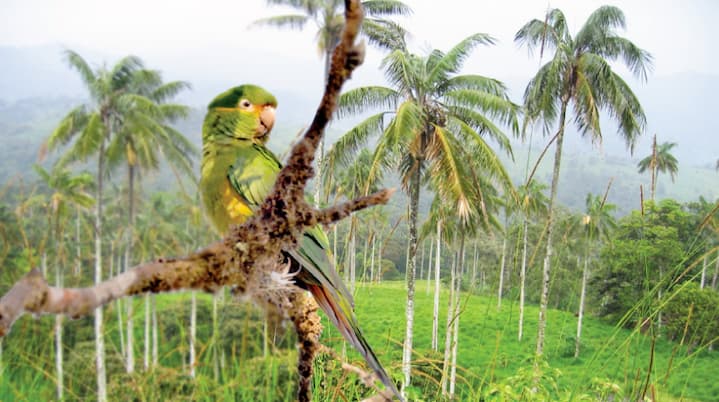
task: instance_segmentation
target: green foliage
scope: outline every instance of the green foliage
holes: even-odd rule
[[[694,346],[715,343],[719,338],[719,294],[714,289],[708,288],[700,289],[696,283],[689,283],[677,288],[666,303],[663,309],[667,335],[670,339]]]
[[[688,277],[679,275],[692,259],[691,241],[694,230],[692,217],[675,200],[663,200],[657,204],[646,202],[644,214],[639,211],[635,211],[620,220],[612,241],[601,250],[601,270],[595,278],[592,286],[600,298],[600,306],[599,315],[616,322],[621,320],[622,324],[630,326],[652,314],[655,299],[660,289],[668,289],[673,280],[684,281]]]

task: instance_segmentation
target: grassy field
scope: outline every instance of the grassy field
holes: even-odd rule
[[[160,366],[149,373],[142,371],[144,306],[142,297],[135,300],[135,346],[138,372],[132,376],[123,373],[116,327],[117,313],[113,306],[106,309],[106,323],[109,387],[113,400],[190,400],[289,401],[294,399],[295,379],[293,336],[284,335],[277,339],[275,348],[268,358],[262,357],[262,322],[257,311],[247,304],[230,303],[220,308],[220,340],[211,339],[211,297],[201,294],[198,305],[198,375],[194,380],[187,376],[187,342],[189,318],[189,293],[158,296]],[[558,399],[575,400],[597,400],[597,384],[620,387],[625,397],[634,398],[644,386],[650,361],[651,339],[645,335],[613,327],[588,317],[584,323],[581,358],[573,358],[576,317],[571,313],[551,310],[549,314],[545,352],[550,368],[545,368],[543,380]],[[487,398],[488,391],[503,386],[520,387],[534,361],[537,307],[529,305],[526,311],[525,340],[517,341],[517,303],[505,299],[501,312],[496,310],[496,298],[464,294],[459,343],[458,398],[463,401],[502,400],[498,398]],[[51,317],[23,317],[5,340],[0,380],[0,400],[53,400],[55,387]],[[662,339],[657,339],[648,392],[663,401],[718,401],[719,393],[716,371],[719,366],[719,354],[704,350],[690,352]],[[356,293],[357,313],[365,334],[392,376],[400,380],[401,342],[404,332],[405,290],[402,282],[389,282],[373,286],[360,286]],[[416,400],[440,401],[437,384],[441,370],[441,354],[431,351],[432,295],[425,292],[426,282],[418,281],[416,294],[414,387],[411,391]],[[65,324],[65,400],[90,400],[94,398],[92,319],[86,318]],[[320,355],[316,365],[315,401],[357,400],[370,394],[355,376],[343,371],[335,359]],[[322,337],[341,355],[344,348],[337,332],[328,327]],[[441,299],[440,329],[446,322],[447,298],[443,292]],[[362,366],[358,353],[347,349],[350,360]],[[222,350],[220,358],[214,359],[214,350]],[[442,329],[440,336],[440,353],[444,343]]]

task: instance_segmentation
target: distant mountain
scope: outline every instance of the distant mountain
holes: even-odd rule
[[[689,73],[660,77],[651,77],[646,84],[631,83],[645,108],[649,123],[646,132],[636,145],[633,157],[627,150],[624,143],[616,134],[616,125],[608,119],[603,124],[603,143],[594,145],[578,135],[572,126],[568,126],[560,191],[561,203],[582,211],[587,191],[597,194],[603,192],[609,179],[615,177],[609,201],[619,204],[622,212],[637,208],[639,204],[639,185],[643,184],[648,199],[649,176],[636,174],[636,162],[650,152],[651,135],[657,133],[660,142],[669,141],[677,142],[676,155],[679,160],[679,175],[674,185],[666,177],[660,176],[657,196],[689,201],[702,195],[710,199],[719,198],[719,174],[713,170],[719,154],[719,121],[712,116],[719,107],[719,76]],[[61,45],[24,48],[0,47],[0,126],[0,182],[26,172],[35,161],[40,145],[63,115],[86,96],[79,78],[63,62]],[[193,83],[193,90],[182,95],[180,100],[196,108],[189,120],[180,124],[180,129],[198,146],[201,141],[201,124],[205,106],[214,95],[241,82],[267,82],[279,99],[278,123],[269,146],[276,152],[283,153],[300,131],[307,126],[320,98],[321,63],[317,60],[292,63],[275,54],[231,55],[223,56],[221,66],[215,52],[209,50],[192,63],[166,58],[146,59],[148,67],[161,69],[167,80],[182,79]],[[515,162],[507,158],[508,168],[516,182],[521,182],[524,176],[528,146],[515,141]],[[332,123],[328,134],[330,144],[357,120],[350,119]],[[520,103],[526,79],[507,80],[513,100]],[[105,59],[112,63],[120,57],[84,50],[77,50],[91,62]],[[533,141],[530,163],[534,162],[547,139],[536,131]],[[549,183],[553,148],[547,155],[537,177]],[[378,73],[373,70],[349,84],[365,84]],[[253,64],[264,64],[267,68],[258,70]],[[262,63],[246,63],[254,58]],[[294,73],[287,76],[288,69]]]

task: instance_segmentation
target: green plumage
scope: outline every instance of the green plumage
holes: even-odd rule
[[[244,85],[229,90],[219,95],[210,103],[203,127],[203,152],[200,187],[205,209],[219,232],[225,234],[231,224],[239,224],[252,215],[272,189],[281,164],[265,145],[274,120],[274,110],[277,105],[275,98],[261,87]],[[399,393],[363,336],[354,313],[352,297],[334,268],[329,250],[329,241],[320,227],[312,227],[305,232],[296,250],[285,250],[298,272],[295,277],[297,285],[311,292],[318,304],[341,333],[362,355],[381,380],[399,398]]]

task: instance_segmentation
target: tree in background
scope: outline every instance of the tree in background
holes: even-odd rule
[[[385,109],[355,126],[333,145],[329,158],[342,158],[352,154],[372,137],[379,136],[374,153],[367,183],[372,184],[384,169],[393,169],[400,172],[403,188],[409,193],[409,260],[407,276],[408,293],[406,330],[403,359],[404,388],[410,385],[410,375],[414,310],[414,284],[417,252],[417,227],[420,192],[423,177],[428,167],[430,176],[441,177],[441,187],[436,187],[442,201],[455,206],[457,215],[467,219],[472,211],[481,210],[485,206],[473,204],[478,199],[469,194],[472,190],[482,191],[475,164],[465,163],[472,160],[482,167],[482,175],[489,180],[495,180],[506,189],[512,189],[511,181],[497,156],[486,141],[486,137],[493,139],[505,150],[509,151],[509,141],[494,120],[516,129],[516,106],[509,99],[504,85],[496,80],[479,75],[457,75],[472,49],[478,45],[495,43],[487,34],[475,34],[462,41],[446,53],[434,49],[426,58],[401,50],[395,50],[384,59],[382,65],[392,88],[377,86],[356,88],[341,95],[338,112],[340,116],[357,115],[368,109]]]
[[[253,25],[297,29],[303,29],[308,22],[314,22],[317,28],[316,36],[318,43],[318,49],[323,56],[324,62],[324,78],[329,72],[332,52],[339,41],[341,33],[345,23],[343,10],[344,2],[340,0],[266,0],[268,5],[286,6],[295,9],[298,13],[269,17],[255,21]],[[361,2],[365,16],[361,29],[361,34],[367,39],[369,43],[385,50],[405,49],[406,30],[399,25],[386,17],[411,15],[412,11],[409,6],[400,1],[394,0],[369,0]],[[320,145],[317,166],[317,178],[315,186],[315,204],[319,205],[322,199],[321,190],[321,182],[325,174],[324,169],[325,141],[324,136]]]
[[[659,172],[664,173],[669,173],[673,184],[675,180],[678,169],[678,160],[671,154],[671,150],[678,144],[669,142],[665,142],[657,146],[656,135],[653,136],[652,153],[638,162],[638,172],[643,173],[648,170],[651,172],[651,199],[655,201],[655,196],[656,184]]]
[[[95,283],[99,283],[102,279],[103,258],[102,254],[103,185],[103,180],[107,173],[107,146],[117,133],[122,131],[125,119],[134,112],[133,109],[141,105],[137,100],[138,95],[133,93],[136,74],[144,69],[140,58],[132,56],[125,57],[109,69],[103,66],[93,70],[79,54],[69,50],[65,52],[66,60],[72,69],[77,71],[90,96],[89,102],[73,109],[64,117],[48,138],[47,145],[50,150],[54,150],[75,140],[59,161],[60,165],[75,161],[84,161],[93,157],[97,158],[95,187],[94,236]],[[98,400],[104,402],[107,398],[102,308],[95,309],[95,323],[97,386]]]
[[[531,219],[537,217],[540,221],[547,212],[547,206],[548,200],[544,193],[547,186],[533,180],[517,189],[519,205],[518,207],[522,214],[522,252],[520,272],[520,297],[518,327],[518,340],[521,341],[523,336],[526,279],[528,250],[528,240],[529,224]]]
[[[189,110],[187,106],[168,102],[183,90],[191,88],[188,82],[180,81],[163,83],[161,72],[142,68],[134,73],[130,84],[131,100],[136,106],[129,109],[124,119],[122,126],[112,138],[107,147],[107,170],[111,171],[122,165],[127,166],[127,195],[128,203],[124,266],[124,271],[134,264],[133,246],[136,192],[135,185],[138,175],[159,169],[161,157],[164,157],[171,167],[185,177],[194,178],[195,174],[192,167],[192,158],[198,154],[196,147],[183,135],[169,124],[187,116]],[[127,301],[127,341],[126,368],[128,372],[134,371],[133,326],[133,302]],[[148,359],[146,355],[144,369],[148,368]],[[146,307],[150,296],[146,295]],[[146,346],[150,339],[145,339]]]
[[[531,51],[539,46],[541,52],[554,49],[554,56],[542,66],[526,87],[524,98],[525,107],[531,120],[539,118],[543,121],[547,132],[556,121],[557,130],[552,141],[556,141],[556,147],[549,202],[546,250],[544,259],[536,354],[540,357],[543,353],[550,275],[553,251],[554,211],[557,194],[563,142],[567,117],[567,110],[571,103],[575,112],[574,121],[581,134],[590,136],[593,141],[600,142],[602,138],[600,126],[600,110],[605,109],[619,124],[618,131],[631,150],[636,139],[642,132],[646,119],[638,99],[626,82],[612,69],[608,62],[620,59],[638,77],[646,79],[647,71],[651,66],[651,56],[632,42],[616,33],[616,29],[625,27],[624,13],[618,8],[604,5],[592,13],[574,38],[570,34],[565,16],[560,9],[549,10],[544,20],[534,19],[525,24],[515,35],[515,41],[521,45],[526,45]]]
[[[606,203],[609,187],[607,191],[602,198],[591,193],[587,194],[585,215],[582,218],[582,223],[585,234],[585,252],[584,258],[577,327],[577,333],[575,341],[575,352],[574,357],[578,359],[580,351],[582,326],[584,314],[586,295],[587,282],[590,277],[590,265],[593,259],[593,254],[601,240],[609,241],[609,232],[616,227],[616,223],[612,214],[616,209],[615,205]]]
[[[47,203],[48,217],[48,224],[47,228],[50,232],[49,238],[51,242],[51,248],[54,252],[53,265],[55,269],[55,282],[57,287],[63,287],[63,273],[60,269],[61,264],[67,261],[64,244],[65,233],[68,221],[72,212],[81,208],[90,208],[94,203],[94,199],[85,191],[92,186],[93,179],[91,174],[85,172],[75,175],[62,166],[56,166],[50,172],[38,165],[34,165],[35,170],[43,182],[51,192]],[[62,316],[58,314],[55,318],[55,325],[54,330],[55,334],[56,374],[56,390],[58,401],[63,399],[64,384],[62,330]]]

